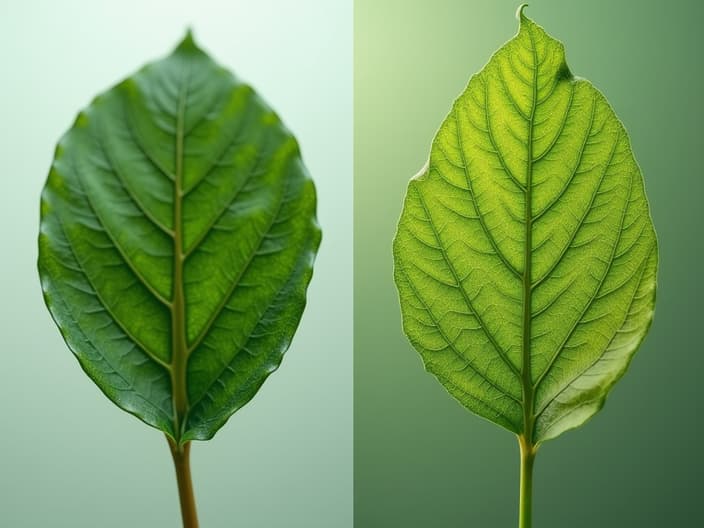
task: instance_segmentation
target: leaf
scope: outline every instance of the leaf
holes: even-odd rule
[[[211,438],[236,410],[250,400],[270,373],[277,369],[299,323],[321,233],[315,219],[315,189],[300,158],[298,143],[275,114],[252,89],[212,61],[194,42],[189,33],[171,55],[146,67],[98,97],[80,113],[71,129],[61,139],[42,195],[39,246],[39,272],[46,303],[63,336],[88,375],[115,404],[181,443]]]
[[[650,325],[654,309],[657,260],[657,244],[640,173],[626,131],[603,95],[587,81],[573,76],[566,65],[563,46],[523,14],[519,8],[520,32],[494,54],[486,66],[470,80],[433,139],[428,165],[410,182],[394,243],[395,279],[399,292],[405,334],[423,358],[426,367],[467,409],[524,437],[534,445],[581,425],[601,408],[611,387],[623,374]]]

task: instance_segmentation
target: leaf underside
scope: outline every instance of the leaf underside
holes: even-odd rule
[[[521,12],[519,33],[494,54],[482,71],[472,77],[435,136],[427,166],[410,182],[394,243],[395,279],[399,292],[405,333],[422,357],[426,367],[469,410],[537,444],[580,425],[600,409],[611,387],[622,376],[651,323],[655,300],[657,245],[640,171],[633,156],[627,133],[602,94],[587,81],[573,76],[566,65],[563,46]]]
[[[39,246],[39,272],[47,305],[67,343],[88,375],[114,403],[180,442],[211,438],[236,410],[251,399],[269,374],[277,368],[300,321],[320,235],[315,216],[315,188],[301,161],[297,142],[274,113],[253,91],[211,60],[188,35],[169,57],[151,64],[98,97],[79,116],[60,142],[42,195]]]

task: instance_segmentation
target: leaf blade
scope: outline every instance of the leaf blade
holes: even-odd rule
[[[210,59],[188,35],[171,55],[146,67],[98,97],[84,110],[61,140],[42,196],[38,267],[47,305],[65,340],[89,376],[114,403],[180,442],[211,438],[232,414],[251,399],[269,374],[277,368],[301,318],[321,233],[315,217],[315,188],[302,162],[297,142],[276,115],[256,93]],[[257,361],[237,362],[239,378],[224,379],[225,367],[245,347]],[[211,402],[194,410],[190,400],[200,395]],[[246,335],[261,327],[268,335]],[[265,317],[276,312],[274,321]]]
[[[411,181],[394,241],[395,278],[399,292],[405,333],[421,355],[426,366],[457,399],[472,411],[538,444],[580,424],[598,411],[613,384],[620,378],[651,324],[654,301],[658,251],[640,171],[633,157],[626,131],[601,93],[587,81],[573,77],[564,59],[564,47],[523,14],[521,7],[519,33],[498,50],[457,99],[433,140],[428,165]],[[521,413],[510,402],[515,397]],[[474,375],[465,374],[471,364]]]

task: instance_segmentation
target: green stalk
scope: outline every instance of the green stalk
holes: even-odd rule
[[[537,450],[536,446],[534,445],[522,435],[518,437],[520,449],[520,479],[519,502],[519,528],[531,528],[532,524],[532,482],[533,468],[535,457]]]
[[[177,445],[174,441],[167,437],[172,455],[176,473],[178,489],[184,528],[198,528],[198,523],[195,500],[190,469],[190,447],[191,443],[187,442],[181,446]]]

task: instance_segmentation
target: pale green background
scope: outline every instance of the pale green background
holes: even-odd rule
[[[565,43],[570,70],[591,80],[606,95],[627,128],[643,171],[660,244],[659,288],[655,324],[629,371],[614,390],[603,411],[584,427],[545,444],[537,456],[535,475],[535,528],[691,528],[703,526],[704,422],[702,323],[704,240],[703,99],[704,1],[557,1],[533,0],[525,13]],[[517,0],[355,0],[355,524],[361,528],[500,528],[517,526],[518,448],[512,434],[472,415],[452,399],[432,376],[424,372],[419,356],[402,334],[397,296],[392,280],[391,242],[408,180],[426,161],[432,136],[471,74],[479,70],[500,45],[515,34]]]
[[[0,526],[15,528],[93,527],[100,528],[176,528],[180,523],[173,468],[163,435],[113,406],[86,377],[60,337],[43,304],[35,267],[39,196],[58,138],[69,127],[78,111],[96,95],[149,61],[167,54],[191,25],[197,42],[259,91],[301,141],[303,155],[317,186],[323,239],[302,323],[280,370],[271,376],[255,399],[237,413],[210,443],[196,442],[191,452],[201,524],[205,528],[348,527],[352,526],[352,241],[352,9],[351,0],[161,1],[23,1],[1,2],[0,160],[3,188],[0,197],[1,288],[0,319]]]

